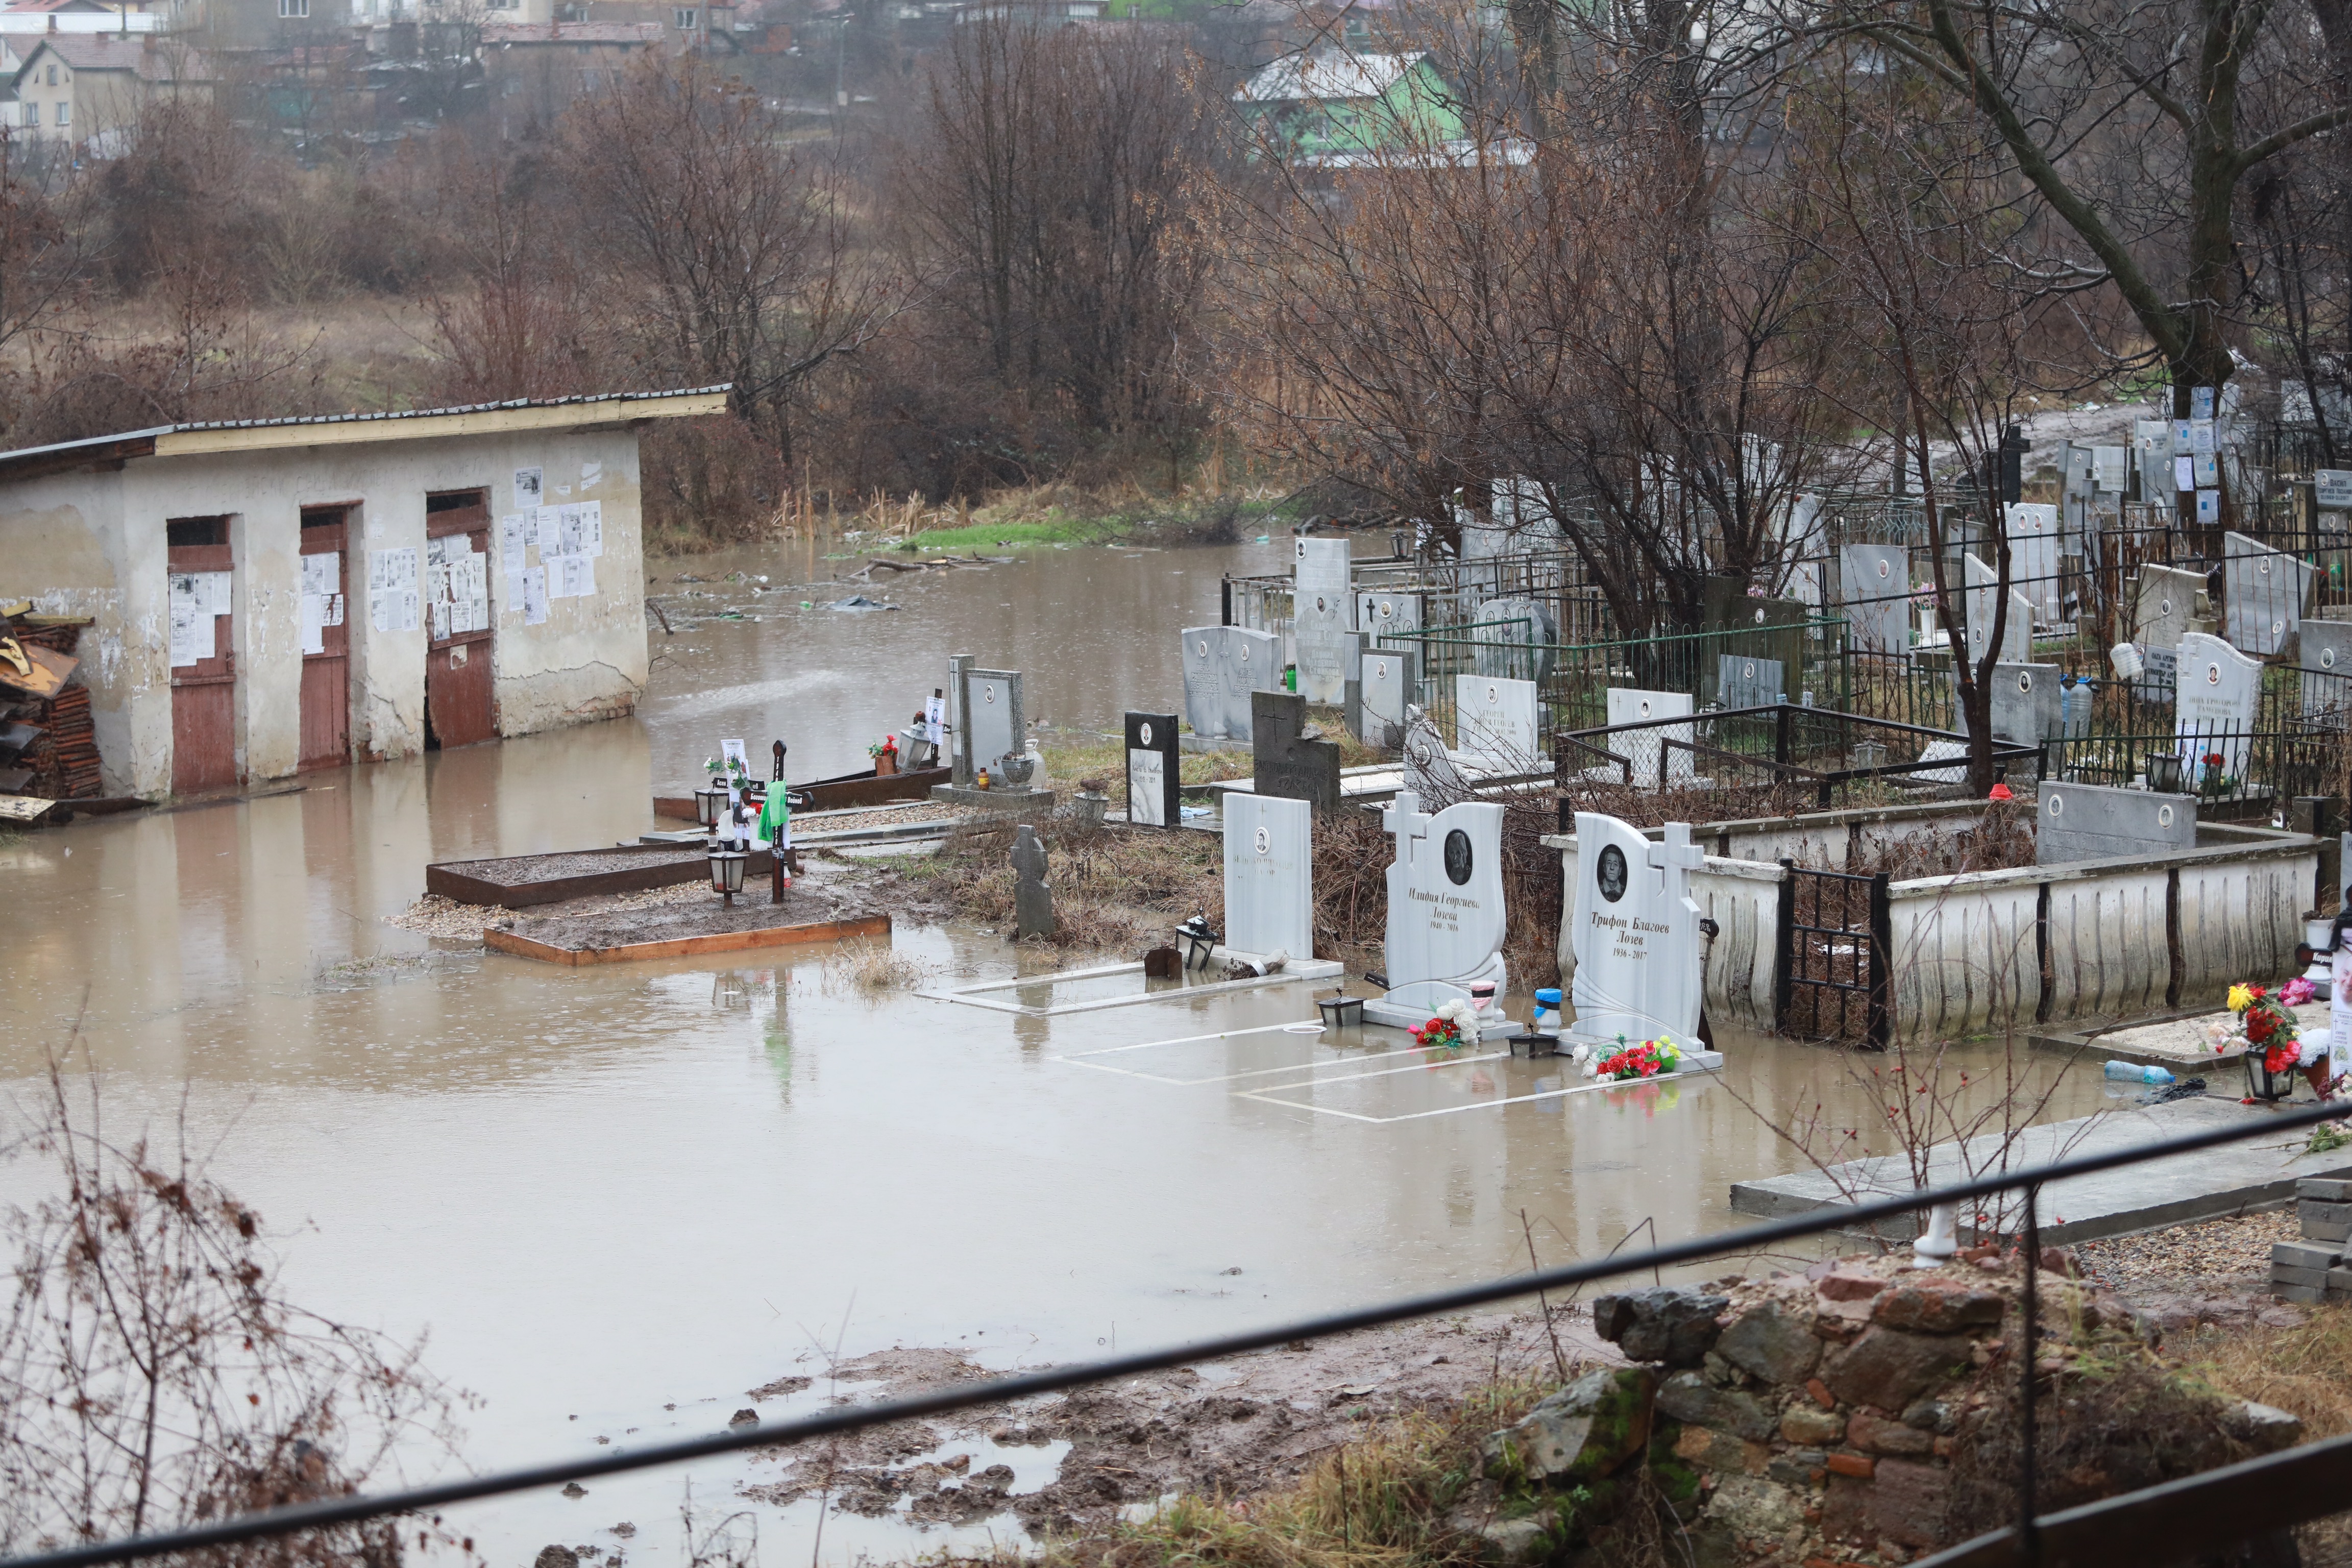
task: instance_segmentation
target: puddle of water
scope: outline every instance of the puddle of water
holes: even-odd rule
[[[791,737],[797,773],[844,769],[939,679],[950,651],[1030,672],[1034,712],[1109,726],[1124,707],[1180,701],[1172,633],[1214,615],[1220,570],[1272,568],[1243,552],[1103,552],[887,584],[906,612],[858,616],[786,613],[680,632],[637,718],[309,779],[305,793],[181,813],[84,822],[0,849],[0,899],[21,910],[1,984],[0,1115],[77,1025],[117,1132],[186,1116],[219,1174],[280,1237],[289,1293],[310,1307],[409,1338],[430,1330],[429,1364],[477,1394],[464,1460],[488,1468],[715,1428],[772,1379],[887,1346],[953,1345],[1004,1370],[1188,1339],[1525,1268],[1524,1210],[1548,1260],[1601,1254],[1647,1220],[1666,1238],[1728,1226],[1731,1183],[1802,1166],[1767,1122],[1808,1114],[1866,1125],[1873,1095],[1832,1051],[1727,1037],[1725,1079],[1576,1094],[1562,1062],[1418,1054],[1394,1033],[1289,1034],[1315,1013],[1304,983],[1036,1019],[896,993],[870,999],[829,983],[823,952],[568,970],[434,944],[380,922],[419,894],[427,861],[580,847],[632,838],[647,826],[650,795],[684,783],[722,734]],[[774,1464],[734,1458],[452,1510],[495,1563],[526,1563],[548,1542],[625,1543],[633,1564],[676,1562],[683,1489],[714,1510]],[[1009,1524],[916,1537],[899,1521],[827,1518],[809,1503],[756,1510],[766,1549],[832,1564],[1007,1538]],[[1013,973],[1001,938],[903,927],[895,942],[958,984]],[[0,1203],[29,1196],[42,1173],[0,1165]],[[2093,1109],[2096,1086],[2060,1094],[2053,1116]]]

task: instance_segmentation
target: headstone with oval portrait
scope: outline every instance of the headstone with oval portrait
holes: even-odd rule
[[[1846,544],[1840,551],[1842,613],[1848,623],[1848,645],[1857,652],[1894,655],[1908,649],[1910,591],[1908,552],[1905,546],[1883,544]]]
[[[1693,699],[1686,693],[1611,688],[1606,690],[1606,719],[1612,731],[1622,725],[1652,724],[1650,728],[1622,731],[1608,737],[1607,749],[1633,764],[1633,783],[1640,787],[1690,784],[1696,777],[1695,753],[1688,749],[1695,736],[1692,724],[1653,724],[1654,721],[1687,717],[1693,713]],[[1622,770],[1609,763],[1604,769],[1612,775],[1622,778]]]
[[[2326,719],[2335,727],[2341,727],[2352,714],[2352,621],[2314,619],[2302,622],[2299,642],[2302,710],[2307,718]]]
[[[1405,788],[1424,800],[1452,801],[1472,794],[1473,786],[1458,766],[1435,722],[1418,705],[1409,705],[1402,750]]]
[[[1606,1046],[1622,1035],[1629,1043],[1656,1037],[1662,1029],[1685,1052],[1697,1055],[1703,986],[1702,913],[1690,893],[1689,876],[1704,863],[1704,850],[1691,841],[1689,824],[1668,823],[1662,843],[1653,843],[1633,826],[1604,814],[1579,813],[1576,816],[1576,869],[1570,915],[1574,971],[1569,986],[1575,1014],[1570,1034]]]
[[[1180,757],[1174,715],[1128,712],[1125,717],[1128,820],[1130,825],[1173,828],[1181,825],[1180,795]]]
[[[1197,736],[1246,743],[1252,739],[1251,693],[1281,689],[1280,638],[1274,634],[1239,626],[1220,626],[1188,628],[1180,634],[1184,675],[1186,718]]]
[[[1543,766],[1548,752],[1541,728],[1539,689],[1536,681],[1465,674],[1455,676],[1457,752],[1462,760],[1490,771],[1521,773]]]
[[[1738,710],[1769,706],[1784,700],[1784,666],[1780,660],[1739,654],[1718,655],[1717,699],[1724,710]]]
[[[966,668],[951,672],[959,681],[961,695],[958,710],[963,721],[957,739],[961,768],[971,773],[985,770],[996,780],[1003,778],[1003,759],[1026,752],[1026,734],[1023,713],[1023,677],[1017,672]]]
[[[2237,650],[2221,637],[2191,632],[2182,637],[2179,649],[2176,719],[2177,748],[2185,760],[2192,788],[2212,779],[2243,779],[2259,704],[2263,661]]]
[[[2315,570],[2304,562],[2247,536],[2231,531],[2225,535],[2224,583],[2224,634],[2231,644],[2243,652],[2265,657],[2284,652],[2297,633]]]
[[[2117,857],[2169,854],[2197,847],[2196,797],[2130,788],[2045,781],[2037,792],[2036,864],[2046,865]]]
[[[1390,590],[1359,591],[1356,595],[1356,629],[1370,637],[1372,647],[1380,647],[1383,637],[1402,637],[1422,630],[1422,602],[1419,594]]]
[[[1466,988],[1478,980],[1501,981],[1505,919],[1501,837],[1505,808],[1492,802],[1458,802],[1433,814],[1422,812],[1418,796],[1405,789],[1382,812],[1383,828],[1395,837],[1395,856],[1386,874],[1388,903],[1383,965],[1390,990],[1424,982],[1441,982]]]
[[[1343,702],[1354,607],[1350,574],[1350,547],[1347,537],[1318,538],[1300,536],[1294,541],[1293,637],[1297,668],[1297,692],[1311,704],[1334,705]]]
[[[1257,962],[1278,952],[1295,960],[1312,957],[1312,810],[1305,801],[1247,794],[1228,794],[1223,802],[1224,947],[1235,955]]]
[[[1995,740],[2033,746],[2062,733],[2062,667],[2053,664],[1996,664],[1990,685],[1990,724]]]
[[[1402,744],[1414,692],[1415,652],[1405,648],[1386,649],[1374,647],[1363,652],[1360,681],[1359,734],[1367,745],[1381,750],[1398,750]]]

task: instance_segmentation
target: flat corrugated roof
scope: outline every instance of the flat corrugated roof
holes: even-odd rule
[[[527,398],[433,409],[292,416],[272,419],[184,423],[0,453],[0,481],[147,457],[163,457],[471,436],[582,426],[617,420],[692,416],[723,412],[731,383],[709,386],[656,392],[595,394],[541,399]]]

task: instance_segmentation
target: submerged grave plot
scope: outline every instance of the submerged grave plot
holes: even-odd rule
[[[572,965],[685,956],[830,941],[855,936],[887,938],[891,917],[852,891],[803,877],[787,889],[782,902],[771,903],[765,887],[738,896],[730,908],[714,892],[706,900],[634,910],[609,910],[583,914],[518,918],[484,932],[486,947],[524,957]]]

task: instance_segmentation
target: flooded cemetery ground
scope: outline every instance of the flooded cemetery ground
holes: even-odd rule
[[[967,988],[1054,964],[981,929],[901,913],[887,952],[833,947],[569,970],[483,950],[466,925],[404,929],[429,862],[596,847],[647,830],[650,796],[687,786],[721,735],[788,739],[796,777],[845,772],[921,704],[958,651],[1027,673],[1030,711],[1058,726],[1114,731],[1123,710],[1181,705],[1174,632],[1216,617],[1222,574],[1279,568],[1281,545],[1232,548],[1019,550],[1011,563],[834,585],[816,546],[656,564],[655,678],[636,717],[381,765],[304,774],[298,793],[74,824],[0,846],[0,872],[21,910],[4,978],[10,1093],[34,1097],[52,1047],[97,1070],[110,1122],[185,1134],[279,1238],[290,1293],[314,1310],[428,1341],[427,1363],[474,1396],[461,1457],[412,1454],[409,1479],[717,1429],[744,1407],[771,1418],[893,1388],[1194,1338],[1528,1267],[1603,1253],[1639,1231],[1666,1239],[1732,1226],[1731,1184],[1807,1167],[1773,1123],[1871,1124],[1878,1091],[1843,1052],[1719,1031],[1722,1075],[1587,1089],[1565,1061],[1516,1058],[1498,1047],[1426,1054],[1393,1030],[1315,1031],[1307,986],[1291,983],[1092,1009],[1125,983],[1034,981],[990,999]],[[1234,1476],[1286,1474],[1372,1410],[1450,1392],[1549,1349],[1501,1314],[1178,1373],[1043,1407],[866,1439],[829,1487],[774,1455],[739,1457],[474,1505],[451,1515],[494,1564],[520,1564],[552,1541],[638,1562],[678,1562],[681,1500],[712,1520],[746,1507],[766,1550],[835,1563],[1012,1542],[1021,1530]],[[1156,1422],[1205,1430],[1190,1460],[1139,1462],[1121,1434]],[[2104,1087],[2074,1073],[2045,1107],[2058,1118],[2107,1104]],[[819,882],[854,890],[887,861],[828,860]],[[23,1163],[0,1168],[14,1202],[37,1181]],[[855,590],[898,610],[827,610]],[[1990,1070],[1995,1047],[1958,1050]]]

